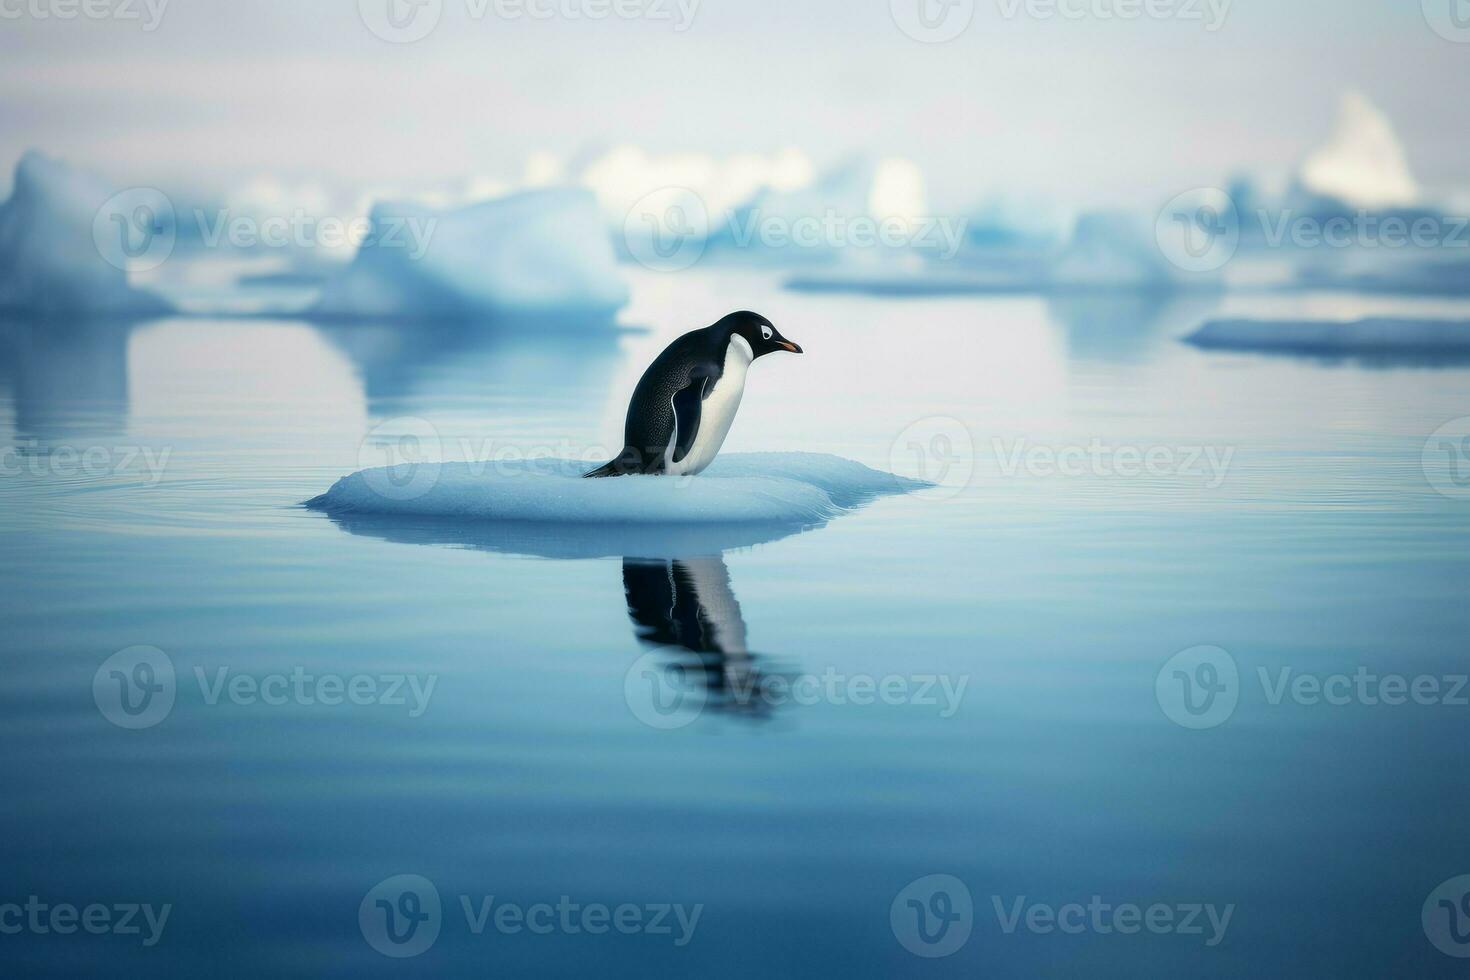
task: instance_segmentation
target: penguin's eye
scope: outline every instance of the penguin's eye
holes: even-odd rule
[[[762,338],[765,340],[770,340],[773,335],[771,327],[762,324],[761,329]]]

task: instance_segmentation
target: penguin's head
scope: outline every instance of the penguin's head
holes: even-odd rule
[[[766,354],[784,351],[799,354],[804,353],[800,346],[784,338],[771,322],[761,315],[747,311],[740,311],[729,315],[722,319],[717,326],[728,330],[732,336],[739,335],[750,345],[753,355],[757,358]]]

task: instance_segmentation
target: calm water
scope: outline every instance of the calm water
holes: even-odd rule
[[[56,935],[46,921],[0,939],[8,975],[983,976],[1451,976],[1464,969],[1429,943],[1420,911],[1442,881],[1470,872],[1464,704],[1323,703],[1271,692],[1282,676],[1395,675],[1453,686],[1470,632],[1470,488],[1433,489],[1421,459],[1430,432],[1470,411],[1470,370],[1201,353],[1175,340],[1207,315],[1468,315],[1440,302],[1317,296],[1193,300],[1000,298],[891,301],[786,293],[765,277],[690,275],[639,279],[625,321],[646,331],[553,337],[517,329],[317,327],[301,321],[176,319],[128,327],[9,324],[0,329],[0,601],[5,682],[0,688],[0,902],[171,906],[158,935]],[[758,364],[727,450],[818,450],[941,480],[939,490],[877,501],[820,529],[697,541],[646,561],[636,545],[388,521],[337,522],[299,506],[409,432],[433,432],[448,459],[516,452],[591,456],[618,435],[627,392],[651,356],[676,333],[743,306],[765,312],[809,353]],[[1227,928],[1138,930],[1048,929],[1044,908],[1101,902],[1230,911]],[[1046,460],[1067,449],[1076,475],[1057,475]],[[160,654],[104,661],[140,644]],[[1202,644],[1220,652],[1165,663]]]

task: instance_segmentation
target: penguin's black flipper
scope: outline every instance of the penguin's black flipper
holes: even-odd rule
[[[672,399],[676,425],[676,439],[673,457],[673,462],[680,462],[686,457],[693,445],[697,436],[701,418],[702,403],[708,382],[708,377],[699,377],[692,380],[690,385],[676,392]]]

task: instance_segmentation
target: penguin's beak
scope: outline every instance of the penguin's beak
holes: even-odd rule
[[[784,340],[776,341],[782,349],[796,354],[800,354],[804,353],[802,348],[797,344]]]

